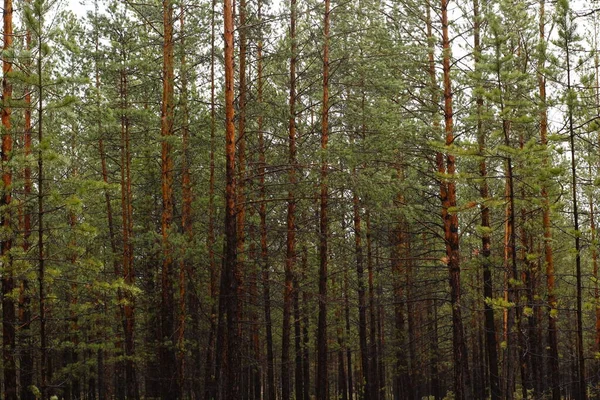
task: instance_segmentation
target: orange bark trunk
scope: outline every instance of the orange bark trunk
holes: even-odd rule
[[[4,55],[2,62],[3,67],[2,94],[3,107],[1,113],[2,129],[1,146],[2,180],[3,184],[0,205],[3,209],[1,219],[1,223],[4,234],[4,238],[0,244],[4,270],[2,277],[2,352],[4,376],[4,398],[8,400],[17,400],[17,381],[15,351],[16,351],[15,330],[16,321],[15,304],[12,294],[14,287],[14,274],[11,255],[12,239],[8,234],[12,229],[11,206],[12,196],[11,192],[12,178],[12,172],[9,163],[12,156],[11,116],[12,84],[7,76],[12,73],[12,63],[8,55]],[[3,51],[7,52],[12,48],[13,38],[13,23],[12,19],[13,11],[12,0],[5,0],[3,11]]]
[[[163,0],[162,4],[163,22],[163,59],[162,74],[163,80],[161,110],[161,182],[162,204],[161,227],[163,258],[161,276],[161,340],[167,342],[174,339],[174,315],[173,262],[172,247],[170,239],[173,217],[173,167],[172,146],[170,138],[173,134],[174,111],[173,92],[174,86],[173,45],[173,5],[170,0]],[[171,373],[164,377],[161,386],[161,393],[164,398],[178,399],[180,395],[176,379],[176,358],[175,351],[163,344],[160,350],[160,364]]]
[[[442,217],[444,224],[444,233],[448,271],[451,290],[452,319],[453,323],[453,351],[454,373],[454,391],[456,400],[462,400],[468,397],[468,388],[470,383],[469,374],[467,350],[462,319],[460,268],[459,235],[458,217],[456,213],[450,213],[448,209],[456,207],[456,185],[453,179],[455,174],[455,156],[449,152],[445,157],[445,166],[442,158],[438,156],[438,172],[447,174],[450,178],[442,180],[440,190],[442,205]],[[444,116],[445,124],[445,146],[452,146],[454,141],[452,92],[450,72],[450,43],[448,27],[448,0],[441,0],[442,41],[443,51]]]
[[[328,362],[327,329],[327,294],[328,260],[328,186],[327,179],[328,173],[327,150],[329,135],[329,45],[330,23],[330,0],[325,0],[324,23],[323,68],[323,93],[321,119],[321,149],[323,153],[321,162],[320,187],[319,256],[320,261],[319,272],[319,308],[317,342],[316,396],[318,400],[328,400]]]

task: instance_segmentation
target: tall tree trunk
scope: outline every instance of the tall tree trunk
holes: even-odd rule
[[[129,106],[128,93],[128,71],[122,69],[120,74],[121,82],[120,92],[121,100],[121,200],[123,246],[122,259],[122,276],[126,285],[133,286],[135,278],[133,267],[133,220],[131,172],[130,127],[127,111]],[[134,337],[135,319],[134,298],[128,290],[122,291],[118,292],[119,300],[126,300],[120,310],[125,338],[125,358],[124,362],[125,382],[125,396],[134,399],[139,397],[134,359]],[[122,365],[116,365],[117,371],[121,372]],[[123,387],[122,382],[117,382],[119,388]],[[126,56],[123,51],[123,61],[126,61]],[[118,396],[124,395],[118,390]],[[121,343],[117,343],[120,350]],[[117,267],[114,272],[119,272]]]
[[[110,191],[106,188],[104,191],[104,196],[106,207],[106,212],[109,238],[111,255],[113,262],[113,271],[116,279],[120,276],[120,268],[117,251],[117,242],[113,220],[113,214]],[[101,166],[101,174],[104,184],[108,187],[109,180],[108,177],[108,171],[104,141],[102,134],[102,118],[99,117],[97,123],[97,130],[100,137],[98,140],[98,148]],[[98,377],[97,381],[99,400],[105,400],[106,396],[106,391],[104,375],[104,350],[102,347],[98,349],[97,358],[97,373]],[[99,92],[100,94],[99,44],[100,42],[98,28],[95,28],[95,57],[94,61],[95,83],[95,88],[98,94],[96,101],[99,110],[101,106]],[[98,4],[95,0],[94,23],[98,24]],[[119,305],[119,310],[117,314],[118,320],[122,320],[121,309]],[[121,292],[118,292],[119,302],[120,304]],[[120,362],[114,365],[120,365]]]
[[[262,268],[263,296],[265,320],[266,346],[266,358],[267,369],[265,397],[266,400],[276,400],[276,392],[274,366],[274,358],[273,341],[270,292],[270,268],[268,258],[267,227],[266,220],[267,209],[266,208],[266,198],[265,177],[266,169],[265,142],[263,128],[263,123],[264,119],[262,111],[259,111],[257,126],[258,124],[259,178],[260,206],[259,207],[260,229],[260,242],[261,248],[260,257]],[[262,36],[258,42],[257,51],[257,100],[260,106],[263,103],[263,75],[262,52]],[[259,20],[262,20],[262,1],[259,0],[258,10]],[[261,106],[258,110],[262,110]]]
[[[295,396],[297,400],[301,400],[304,392],[303,371],[302,345],[301,320],[301,315],[299,299],[299,295],[300,289],[297,274],[294,278],[293,297],[294,319],[294,333],[295,355],[295,368],[294,372],[295,382]]]
[[[365,296],[364,268],[361,230],[360,201],[356,188],[353,191],[353,212],[356,266],[358,291],[358,307],[359,321],[358,328],[361,363],[365,385],[363,391],[365,399],[371,399],[373,395],[373,388],[374,384],[370,370],[369,350],[367,342],[367,324],[366,313],[367,309]],[[356,167],[353,170],[354,181],[357,177]]]
[[[555,291],[555,281],[554,264],[552,242],[551,213],[547,181],[543,182],[541,190],[542,200],[542,220],[544,235],[544,259],[546,278],[547,294],[548,320],[547,341],[548,339],[548,368],[550,372],[550,377],[549,384],[551,391],[553,400],[560,400],[560,385],[559,362],[556,318],[553,315],[552,311],[556,309],[557,305],[557,301]],[[547,148],[548,142],[547,136],[548,126],[547,108],[546,97],[546,78],[543,72],[546,60],[545,45],[546,41],[545,32],[545,0],[540,0],[539,13],[539,30],[540,48],[537,72],[540,106],[540,141],[543,146]],[[544,156],[542,163],[544,167],[548,165],[548,157]]]
[[[411,256],[408,247],[408,236],[406,230],[406,221],[401,213],[397,220],[395,230],[394,247],[392,261],[393,287],[395,302],[394,310],[395,318],[395,330],[396,352],[395,357],[396,369],[395,367],[394,399],[397,400],[403,399],[410,400],[414,399],[414,394],[409,369],[409,357],[407,356],[406,323],[406,315],[405,311],[406,303],[406,283],[404,279],[406,275],[406,264]],[[397,210],[400,206],[406,202],[403,193],[399,192],[395,201]],[[398,173],[400,181],[404,180],[404,174],[402,166],[398,166]],[[370,215],[367,213],[367,230],[370,231]],[[368,246],[370,246],[370,234],[368,237]]]
[[[462,317],[460,270],[460,263],[458,217],[456,213],[452,213],[448,210],[456,206],[456,184],[454,180],[455,170],[455,156],[449,152],[446,157],[446,166],[438,156],[438,171],[448,175],[449,179],[441,181],[440,192],[442,204],[442,217],[444,224],[444,234],[451,292],[453,334],[454,389],[456,400],[469,398],[469,387],[470,383],[467,352]],[[448,29],[448,0],[441,0],[442,43],[443,51],[444,116],[445,124],[445,145],[450,146],[454,143],[453,120],[453,112],[451,80],[450,41]]]
[[[329,48],[330,22],[330,0],[325,0],[324,20],[323,67],[323,93],[321,119],[321,149],[323,153],[321,161],[320,184],[319,249],[319,308],[317,342],[316,400],[328,400],[328,361],[327,330],[327,292],[328,270],[328,167],[327,149],[329,136]]]
[[[600,287],[598,279],[600,278],[598,263],[597,230],[595,220],[595,215],[594,200],[590,194],[589,202],[590,206],[590,219],[591,241],[592,258],[594,285],[595,324],[594,345],[594,352],[600,352]],[[594,60],[595,82],[595,98],[596,114],[600,116],[600,55],[595,51]],[[600,360],[596,360],[595,365],[595,369],[593,374],[594,378],[592,385],[597,387],[599,378],[598,375],[600,371]],[[594,45],[598,46],[598,28],[595,23],[594,30]],[[591,165],[590,166],[590,176],[592,176]],[[600,136],[596,139],[600,141]]]
[[[181,220],[182,228],[185,238],[183,253],[179,268],[179,317],[177,333],[178,385],[183,395],[186,383],[186,347],[185,343],[187,310],[187,298],[190,297],[190,308],[193,314],[192,318],[197,319],[199,303],[193,290],[187,293],[187,281],[195,278],[192,264],[187,255],[187,248],[193,244],[192,210],[192,191],[189,150],[189,120],[188,97],[188,76],[187,63],[185,55],[187,50],[185,42],[186,33],[185,28],[185,4],[182,0],[180,8],[181,72],[181,89],[182,131],[182,211]],[[195,329],[199,328],[199,323],[193,323]],[[199,372],[193,370],[196,365],[192,365],[192,372]]]
[[[236,156],[237,154],[237,167],[238,173],[236,181],[236,252],[237,256],[235,277],[237,290],[237,325],[239,340],[247,336],[245,332],[247,325],[240,322],[245,318],[244,314],[246,311],[244,298],[247,291],[245,285],[246,235],[246,149],[246,118],[247,94],[246,71],[247,36],[246,17],[246,0],[239,0],[238,14],[239,18],[239,25],[237,29],[239,41],[239,69],[238,73],[239,79],[238,85],[239,91],[237,108],[238,112],[238,130]],[[247,395],[248,377],[248,368],[246,362],[240,366],[240,394],[243,398]],[[247,359],[248,353],[247,343],[245,339],[239,351],[245,354],[242,359]]]
[[[38,241],[38,302],[40,326],[39,328],[40,346],[40,384],[41,400],[46,400],[48,397],[48,379],[51,369],[49,364],[48,351],[48,341],[46,327],[46,309],[45,276],[46,268],[45,263],[46,259],[44,238],[43,238],[45,227],[44,223],[45,209],[45,173],[43,159],[43,148],[42,144],[44,139],[43,110],[43,106],[44,96],[42,76],[42,50],[43,44],[41,38],[38,36],[37,57],[37,68],[38,104],[37,108],[38,120],[38,141],[37,168],[38,178],[37,182],[38,188],[38,227],[37,231]],[[42,20],[40,15],[38,22],[37,33],[41,32],[42,28]]]
[[[168,343],[174,340],[174,313],[173,262],[172,247],[170,238],[173,219],[173,167],[172,146],[170,138],[173,134],[174,110],[173,94],[174,86],[174,69],[173,60],[174,54],[173,31],[173,5],[170,0],[163,0],[162,4],[163,22],[163,57],[162,74],[163,79],[161,109],[161,183],[162,203],[161,224],[162,250],[163,256],[161,274],[161,324],[160,347],[159,364],[165,369],[166,375],[162,380],[161,389],[161,396],[163,400],[180,398],[181,394],[177,384],[177,367],[175,350]]]
[[[302,324],[303,328],[302,331],[303,353],[303,384],[304,391],[301,400],[310,400],[310,368],[309,345],[310,340],[309,333],[309,295],[307,291],[302,291],[302,303],[303,307],[302,318]],[[302,251],[302,271],[301,278],[304,282],[308,266],[308,250],[306,246],[303,246]]]
[[[283,306],[282,349],[282,367],[281,371],[282,393],[282,400],[289,400],[291,393],[291,382],[289,349],[290,345],[290,320],[292,301],[294,272],[296,261],[296,237],[295,216],[296,202],[295,198],[296,176],[296,109],[296,55],[297,51],[296,34],[296,0],[290,0],[290,36],[291,46],[290,67],[289,72],[290,78],[288,135],[288,180],[289,186],[287,204],[287,220],[286,225],[287,229],[285,274]]]
[[[372,392],[371,396],[372,400],[379,400],[385,393],[381,391],[384,386],[383,377],[379,369],[380,354],[378,354],[379,346],[377,338],[377,332],[378,316],[376,310],[374,280],[374,269],[371,245],[370,231],[367,246],[367,261],[368,283],[369,315],[369,337],[370,343],[369,356],[371,360],[370,366],[371,380],[372,380],[371,385]]]
[[[215,399],[217,395],[216,388],[216,375],[214,370],[215,362],[215,353],[217,329],[217,318],[216,320],[218,298],[217,287],[218,275],[215,257],[215,144],[216,122],[215,79],[215,26],[216,0],[213,0],[211,12],[211,44],[210,57],[211,61],[210,74],[211,85],[210,96],[210,126],[209,183],[208,218],[207,245],[210,276],[210,283],[209,292],[212,303],[211,308],[210,325],[206,353],[204,395],[204,400]],[[198,379],[195,379],[194,389],[195,393],[199,391]],[[200,365],[200,355],[197,350],[196,359],[196,365]]]
[[[237,243],[235,170],[235,136],[234,113],[234,73],[233,36],[234,32],[233,13],[233,0],[224,0],[224,40],[225,82],[225,147],[226,169],[225,208],[225,251],[221,276],[219,299],[219,318],[217,340],[217,360],[218,400],[240,400],[240,394],[238,340],[238,336],[237,259],[236,249]]]
[[[575,134],[573,110],[574,106],[572,98],[571,91],[574,90],[571,83],[570,44],[565,38],[567,85],[568,98],[567,101],[567,111],[569,138],[571,158],[572,198],[574,233],[575,238],[576,294],[576,321],[577,325],[576,344],[578,374],[578,391],[577,398],[583,400],[587,400],[587,389],[585,375],[585,365],[583,335],[582,306],[582,294],[583,290],[582,281],[581,250],[579,226],[579,218],[577,188],[578,181],[577,172],[577,165],[575,145]]]
[[[15,327],[16,323],[15,303],[12,291],[15,289],[13,264],[11,252],[12,242],[12,220],[11,216],[12,200],[12,168],[9,163],[12,157],[12,139],[11,120],[12,108],[11,104],[12,98],[12,84],[7,76],[12,73],[12,61],[8,53],[12,51],[13,35],[13,23],[12,19],[13,11],[12,0],[4,0],[3,17],[3,63],[2,98],[3,106],[1,112],[2,127],[1,144],[2,178],[2,196],[0,200],[0,205],[3,209],[1,217],[1,222],[3,233],[3,238],[0,245],[2,262],[4,269],[2,276],[2,353],[5,392],[3,397],[7,400],[17,400],[16,347]]]
[[[485,158],[482,158],[479,165],[479,171],[482,179],[479,190],[482,199],[481,210],[481,225],[484,229],[482,235],[482,249],[481,253],[483,268],[484,325],[485,331],[485,340],[487,356],[487,367],[489,376],[491,400],[499,400],[502,396],[499,379],[497,344],[494,311],[488,299],[493,299],[493,285],[491,269],[492,263],[491,258],[491,236],[488,231],[491,227],[489,207],[485,203],[490,198],[487,180],[487,166]],[[478,72],[481,55],[480,28],[481,24],[478,0],[473,0],[474,40],[474,59],[476,72]],[[486,148],[485,135],[483,131],[483,109],[484,101],[482,96],[478,94],[476,99],[477,111],[477,135],[480,156],[483,156]]]
[[[349,297],[350,293],[348,272],[346,269],[344,272],[344,298],[345,320],[346,337],[349,338],[351,337],[350,308],[349,301]],[[350,400],[354,400],[354,392],[353,371],[352,354],[352,350],[351,346],[347,345],[346,348],[346,359],[348,374],[348,397]],[[298,397],[298,400],[302,400],[302,397]]]
[[[20,365],[20,395],[22,400],[33,400],[36,398],[30,388],[33,383],[34,369],[34,363],[33,344],[31,336],[31,318],[32,320],[30,285],[29,279],[26,276],[22,281],[20,289],[19,306],[19,319],[21,326],[21,333],[22,353]],[[31,148],[32,144],[32,126],[31,119],[32,115],[31,102],[31,86],[25,86],[24,134],[23,137],[24,153],[26,161],[24,171],[24,187],[23,200],[24,204],[23,227],[23,243],[22,248],[25,255],[30,251],[31,245],[32,224],[31,222],[32,210],[29,204],[33,187],[32,182],[32,171],[28,162],[32,152]],[[31,30],[27,26],[26,37],[26,49],[31,51]],[[26,74],[30,75],[31,62],[28,58]]]

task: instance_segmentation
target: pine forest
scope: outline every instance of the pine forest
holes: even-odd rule
[[[0,398],[7,400],[435,400],[600,399],[600,12],[600,0],[152,0],[2,0],[2,96],[0,102],[0,316],[1,326]]]

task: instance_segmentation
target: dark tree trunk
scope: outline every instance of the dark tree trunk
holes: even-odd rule
[[[204,400],[216,399],[217,395],[216,384],[216,374],[214,369],[215,363],[215,352],[217,328],[217,308],[218,298],[217,287],[218,273],[215,258],[215,206],[214,202],[215,194],[215,143],[216,121],[215,78],[215,24],[216,0],[213,0],[211,14],[211,47],[210,56],[211,60],[210,75],[211,82],[210,101],[210,138],[209,171],[209,189],[207,245],[210,276],[210,282],[209,293],[212,300],[210,323],[204,369]],[[201,357],[199,349],[195,355],[195,364],[199,366]],[[198,393],[200,389],[198,383],[200,379],[194,379],[194,392]]]
[[[460,400],[470,398],[469,393],[470,382],[467,350],[462,318],[460,263],[458,222],[458,214],[449,212],[451,208],[456,207],[456,185],[453,179],[440,182],[440,195],[442,203],[442,217],[444,225],[444,235],[451,293],[450,294],[452,310],[453,340],[454,386],[455,399]],[[451,79],[450,41],[448,29],[448,0],[441,0],[442,43],[443,51],[444,122],[445,142],[446,146],[450,146],[454,143],[453,120],[453,113]],[[455,156],[449,152],[445,157],[445,165],[441,154],[437,156],[438,172],[446,174],[452,178],[455,174]]]
[[[33,384],[34,368],[34,359],[33,344],[31,334],[31,321],[32,317],[31,304],[30,283],[28,278],[23,278],[20,289],[19,306],[19,319],[21,326],[21,340],[22,354],[20,364],[20,395],[22,400],[35,400],[35,396],[29,387]],[[29,204],[33,187],[32,182],[32,169],[27,163],[24,169],[24,187],[23,200],[24,204],[23,223],[23,253],[27,255],[31,247],[32,221],[31,222],[32,210]],[[31,102],[31,86],[26,86],[25,91],[24,132],[23,139],[24,152],[26,160],[31,157],[32,135],[32,123],[31,119],[32,115]],[[31,32],[28,26],[26,33],[26,46],[27,50],[31,50]],[[30,74],[29,68],[31,68],[31,60],[27,59],[27,74]]]
[[[489,390],[492,400],[499,400],[502,396],[499,380],[497,344],[494,311],[488,300],[493,298],[493,286],[491,268],[491,237],[487,230],[491,227],[489,207],[485,203],[490,196],[487,181],[487,165],[484,157],[479,163],[479,171],[482,181],[479,190],[482,199],[481,210],[481,225],[484,229],[482,236],[482,249],[481,253],[483,270],[484,324],[487,359],[487,368],[489,376]],[[480,29],[481,25],[478,0],[473,0],[474,41],[475,69],[479,68],[481,48],[480,37]],[[477,95],[476,101],[477,107],[477,132],[479,152],[483,156],[486,146],[483,128],[483,111],[484,101],[482,95]]]
[[[290,350],[290,325],[294,272],[296,261],[296,235],[295,218],[296,202],[295,198],[296,176],[296,113],[295,109],[296,103],[296,54],[297,50],[296,37],[296,0],[290,0],[290,30],[291,52],[289,73],[290,77],[289,106],[288,137],[288,162],[289,166],[288,179],[289,186],[287,204],[287,228],[285,274],[283,305],[282,352],[281,382],[282,386],[282,400],[289,400],[291,395]]]

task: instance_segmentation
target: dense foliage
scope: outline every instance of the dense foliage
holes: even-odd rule
[[[76,7],[57,0],[3,0],[0,232],[2,339],[1,387],[3,399],[266,399],[434,399],[597,398],[600,394],[600,284],[597,228],[600,156],[600,5],[593,1],[577,10],[565,0],[423,1],[408,0],[308,1],[238,0],[88,0]]]

